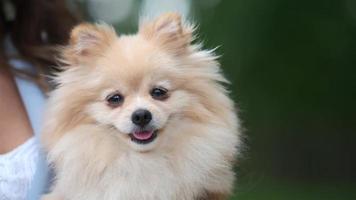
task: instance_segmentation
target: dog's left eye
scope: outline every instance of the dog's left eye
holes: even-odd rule
[[[109,106],[116,107],[122,104],[124,100],[124,97],[120,94],[116,93],[116,94],[109,95],[106,99],[107,103],[108,101]]]
[[[167,98],[168,98],[168,90],[162,87],[156,87],[152,89],[150,93],[152,97],[153,98],[157,100],[163,100]]]

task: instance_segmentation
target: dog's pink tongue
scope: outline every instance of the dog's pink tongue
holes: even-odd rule
[[[134,137],[140,140],[144,140],[148,139],[152,136],[153,132],[154,131],[144,131],[140,132],[134,132],[133,135]]]

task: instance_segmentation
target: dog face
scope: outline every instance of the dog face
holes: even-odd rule
[[[104,57],[99,58],[96,63],[97,69],[90,74],[100,88],[96,89],[98,95],[95,100],[90,102],[87,107],[87,113],[91,115],[98,123],[110,126],[117,130],[117,134],[133,148],[140,151],[145,151],[153,149],[163,135],[170,132],[167,125],[170,118],[178,117],[188,104],[190,96],[182,87],[182,82],[177,75],[179,72],[173,67],[179,64],[172,56],[167,55],[155,46],[139,36],[132,37],[123,35],[120,39],[116,40],[111,49],[106,52]]]
[[[138,34],[117,36],[109,26],[84,24],[78,26],[72,31],[70,45],[63,50],[63,62],[68,63],[68,69],[61,73],[57,80],[59,84],[58,94],[63,95],[63,103],[68,111],[66,118],[77,118],[70,120],[74,123],[83,116],[99,126],[104,127],[134,150],[139,151],[149,151],[158,147],[161,141],[173,134],[183,134],[178,130],[184,130],[190,123],[200,123],[207,120],[213,121],[215,117],[226,118],[226,105],[232,110],[230,101],[225,95],[225,90],[217,83],[225,80],[219,72],[219,66],[210,52],[200,50],[198,46],[191,45],[193,28],[187,25],[183,25],[178,14],[166,14],[151,22],[140,24]]]

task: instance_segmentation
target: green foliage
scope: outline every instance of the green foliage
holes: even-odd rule
[[[205,42],[207,47],[221,46],[217,52],[222,55],[221,61],[223,69],[228,77],[232,82],[232,95],[239,105],[241,118],[244,122],[248,139],[249,151],[247,158],[243,164],[268,175],[322,179],[335,179],[356,180],[356,173],[352,169],[356,167],[356,160],[352,153],[353,142],[356,138],[356,109],[354,105],[356,94],[356,4],[349,0],[304,0],[296,1],[274,0],[238,0],[236,1],[221,1],[214,10],[198,10],[201,36]]]

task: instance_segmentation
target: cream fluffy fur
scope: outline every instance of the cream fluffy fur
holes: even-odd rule
[[[46,195],[44,199],[92,200],[96,199],[115,200],[119,199],[132,200],[140,199],[153,200],[162,200],[225,199],[232,189],[234,178],[232,167],[239,145],[239,127],[233,103],[229,98],[226,91],[220,83],[226,81],[220,72],[219,66],[211,52],[202,50],[196,45],[191,45],[193,28],[182,23],[179,15],[170,13],[150,22],[145,22],[140,25],[138,34],[117,36],[111,28],[105,25],[94,25],[86,24],[80,25],[72,31],[70,45],[64,48],[62,61],[67,65],[66,69],[57,76],[58,87],[50,96],[43,136],[44,145],[48,151],[48,158],[55,168],[57,174],[55,184],[50,194]],[[151,144],[136,144],[129,139],[128,134],[133,127],[130,116],[137,108],[144,108],[151,111],[153,116],[152,122],[159,131],[156,139]],[[169,90],[169,98],[162,101],[154,100],[148,92],[155,86],[163,86]],[[109,107],[105,100],[106,96],[118,90],[124,97],[124,103],[116,108]]]

